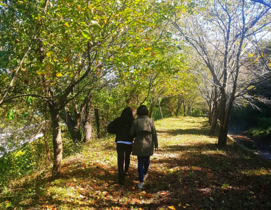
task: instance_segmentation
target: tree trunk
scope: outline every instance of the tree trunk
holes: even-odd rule
[[[59,110],[55,109],[54,103],[53,105],[49,105],[50,109],[51,119],[51,124],[53,132],[53,140],[54,158],[52,173],[52,176],[56,176],[59,174],[61,165],[63,149],[62,142],[61,131],[60,118],[59,114]]]
[[[209,119],[209,123],[211,126],[212,122],[212,112],[213,108],[212,103],[210,100],[209,107],[209,116],[208,114]]]
[[[163,120],[163,115],[160,103],[160,100],[158,98],[158,104],[160,112],[161,117]]]
[[[222,90],[221,93],[221,101],[220,106],[221,104],[220,111],[220,125],[219,132],[218,145],[219,147],[223,147],[226,146],[227,142],[228,124],[228,113],[226,108],[227,102],[227,97],[224,90]]]
[[[84,142],[86,142],[90,141],[92,135],[92,131],[91,116],[92,112],[91,111],[92,97],[90,96],[86,104],[85,116],[84,125]]]
[[[188,111],[190,117],[192,114],[192,106],[190,105],[188,107]]]
[[[80,128],[81,118],[81,113],[77,113],[76,111],[76,108],[75,111],[76,113],[74,114],[75,118],[75,125],[74,129],[75,135],[74,143],[76,144],[80,142],[81,142],[82,137]]]
[[[217,122],[217,107],[214,106],[212,112],[212,116],[211,120],[212,118],[211,124],[210,135],[213,135],[215,133]]]
[[[226,104],[226,100],[222,102],[225,103],[225,106],[223,103],[222,107],[223,109],[221,111],[221,121],[219,137],[218,142],[218,146],[222,146],[220,147],[226,146],[227,141],[228,127],[230,113],[233,105],[234,97],[234,93],[233,91],[231,98],[229,100],[228,106],[227,108]],[[222,96],[223,98],[223,93]]]
[[[178,117],[181,104],[181,98],[179,94],[178,96],[177,108],[176,113],[176,117]]]
[[[79,118],[75,116],[76,119],[74,120],[71,115],[71,114],[67,108],[63,108],[62,112],[61,110],[61,115],[60,115],[63,120],[64,120],[66,124],[72,139],[75,144],[81,141],[80,123],[80,118]]]
[[[217,123],[217,108],[218,110],[217,99],[218,95],[217,93],[217,89],[215,86],[214,97],[212,104],[213,102],[213,106],[211,114],[212,114],[211,119],[211,124],[210,135],[213,135],[215,132],[216,127]]]
[[[225,122],[221,122],[220,128],[219,130],[219,134],[218,145],[219,147],[223,147],[226,146],[227,142],[228,125],[228,123],[224,121]]]
[[[85,134],[84,138],[84,142],[89,142],[91,140],[92,134],[92,126],[91,121],[87,121],[84,125],[84,134]]]
[[[153,98],[151,103],[149,117],[152,118],[153,118],[153,113],[155,102],[155,101]]]
[[[183,103],[184,115],[185,117],[186,115],[186,105],[184,101]]]
[[[100,138],[100,124],[99,115],[99,111],[96,107],[94,111],[95,113],[95,118],[97,129],[97,137]]]
[[[47,136],[50,124],[50,121],[49,123],[45,122],[44,128],[42,132],[43,132],[44,138],[44,142],[45,146],[46,154],[48,161],[49,162],[51,162],[51,154],[48,143],[48,139]]]

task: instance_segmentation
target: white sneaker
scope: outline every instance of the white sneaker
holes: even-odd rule
[[[148,176],[148,173],[144,175],[143,178],[144,182],[147,178]]]
[[[138,185],[139,189],[143,189],[143,182],[139,182]]]

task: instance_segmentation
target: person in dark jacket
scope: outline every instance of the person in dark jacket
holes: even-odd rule
[[[133,117],[132,110],[129,106],[123,110],[123,111],[120,117],[117,118],[109,124],[107,128],[108,132],[112,134],[116,134],[115,142],[117,143],[118,163],[119,180],[119,184],[123,185],[124,183],[124,178],[125,174],[127,174],[129,168],[130,162],[130,155],[132,151],[132,143],[134,138],[133,135],[130,135],[130,131],[131,125],[134,119]],[[125,172],[123,169],[124,164],[125,166]]]
[[[153,148],[158,149],[158,143],[156,131],[153,120],[152,119],[148,117],[148,110],[146,106],[142,105],[138,107],[137,112],[138,118],[133,121],[130,131],[131,136],[135,135],[135,139],[132,154],[137,156],[138,160],[138,167],[139,181],[138,186],[141,190],[143,187],[143,181],[147,179],[148,174],[148,170],[150,162],[150,158],[153,154]]]

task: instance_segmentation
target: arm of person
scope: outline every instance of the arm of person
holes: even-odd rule
[[[159,149],[158,148],[158,141],[157,137],[156,128],[155,128],[153,120],[152,121],[151,125],[152,127],[152,138],[154,142],[155,150]]]
[[[130,130],[130,135],[134,137],[136,136],[136,132],[134,122],[132,122]]]
[[[116,134],[117,132],[117,124],[115,119],[114,121],[110,122],[108,126],[107,127],[107,131],[112,134]]]

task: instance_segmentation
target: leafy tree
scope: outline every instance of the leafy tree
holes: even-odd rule
[[[80,0],[76,1],[64,1],[54,2],[42,1],[6,1],[1,8],[1,14],[5,21],[1,31],[6,39],[4,46],[9,54],[9,61],[2,75],[9,85],[2,93],[1,103],[17,98],[29,96],[37,98],[48,105],[51,118],[54,150],[54,162],[52,174],[58,175],[62,158],[62,145],[60,119],[60,113],[63,113],[63,118],[68,122],[72,115],[76,116],[69,127],[75,141],[81,139],[79,122],[84,121],[85,125],[89,122],[92,92],[93,89],[100,87],[94,85],[101,84],[100,80],[108,77],[116,68],[120,73],[129,74],[129,66],[134,66],[144,58],[153,56],[152,45],[160,42],[160,34],[156,27],[157,22],[161,16],[155,10],[155,3],[147,1],[101,1],[88,2]],[[143,72],[147,68],[140,68]],[[155,31],[149,36],[150,31]]]

